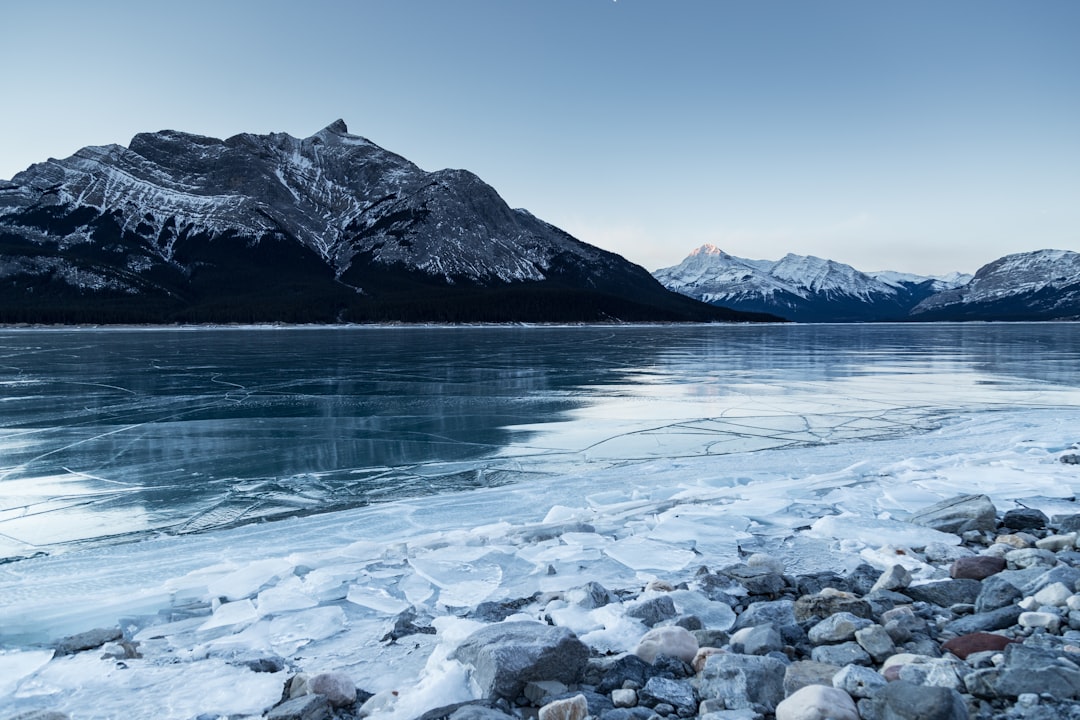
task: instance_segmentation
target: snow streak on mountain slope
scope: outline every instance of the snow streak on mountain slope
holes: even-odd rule
[[[798,321],[843,321],[899,319],[913,306],[936,288],[936,281],[927,277],[897,275],[878,278],[832,260],[789,254],[778,261],[748,260],[732,256],[711,245],[705,245],[693,251],[679,266],[657,270],[653,275],[670,289],[713,304],[740,309],[770,312]]]
[[[969,284],[930,296],[913,309],[914,319],[936,319],[947,318],[1001,320],[1018,319],[1080,319],[1080,253],[1064,250],[1046,250],[1009,255],[988,264],[978,270]]]
[[[470,320],[719,319],[725,316],[665,291],[643,268],[578,240],[524,211],[510,209],[493,189],[467,170],[424,171],[409,161],[355,135],[339,120],[309,138],[244,134],[221,140],[168,130],[137,135],[128,146],[85,147],[70,158],[36,164],[0,186],[0,277],[6,281],[0,293],[0,320],[71,320],[73,308],[87,306],[87,293],[100,305],[77,317],[91,322],[148,319],[224,320],[381,319]],[[483,288],[492,292],[463,294],[462,287]],[[132,297],[149,299],[137,313]]]

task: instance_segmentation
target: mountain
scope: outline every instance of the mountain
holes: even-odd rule
[[[1005,256],[980,268],[968,284],[932,295],[921,302],[913,309],[911,317],[916,320],[1080,320],[1080,253],[1048,249]]]
[[[863,273],[848,265],[815,257],[790,254],[777,261],[751,260],[735,257],[711,245],[704,245],[694,251],[677,266],[657,270],[654,275],[665,287],[708,303],[744,311],[772,313],[797,322],[844,322],[902,320],[919,303],[934,294],[966,280],[965,276],[943,279],[889,272]]]
[[[464,169],[429,172],[355,134],[340,120],[310,137],[242,134],[223,140],[168,130],[136,135],[128,146],[86,147],[68,158],[36,164],[0,185],[0,322],[200,322],[469,321],[738,320],[761,319],[702,304],[665,290],[647,271],[614,254],[586,244],[525,211],[510,209],[492,187]]]

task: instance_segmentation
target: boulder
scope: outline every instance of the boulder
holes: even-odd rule
[[[1043,512],[1035,508],[1017,508],[1006,512],[1002,519],[1002,526],[1014,530],[1023,530],[1042,529],[1046,527],[1049,519]]]
[[[1023,592],[1002,575],[994,575],[982,581],[979,594],[974,601],[976,613],[984,613],[1013,605],[1023,598]]]
[[[678,614],[671,598],[667,594],[627,605],[625,615],[639,620],[648,627],[653,627],[664,621],[675,618]]]
[[[944,629],[951,634],[962,635],[978,632],[989,632],[1008,628],[1017,623],[1022,610],[1018,605],[1012,605],[994,610],[961,617],[946,624]]]
[[[859,720],[859,715],[852,699],[845,691],[832,687],[821,685],[809,685],[797,691],[778,704],[775,712],[776,720]]]
[[[910,522],[928,527],[941,532],[957,534],[972,531],[993,531],[996,527],[996,509],[988,496],[971,494],[953,497],[918,511],[909,518]]]
[[[871,591],[886,590],[899,590],[907,587],[912,582],[912,575],[910,571],[902,565],[894,564],[880,575],[871,588]]]
[[[74,635],[66,637],[58,642],[55,647],[55,656],[58,657],[101,647],[106,643],[120,640],[123,636],[121,629],[117,627],[111,628],[98,628]]]
[[[761,601],[750,603],[738,617],[734,624],[732,629],[737,630],[744,628],[769,624],[777,628],[796,623],[796,617],[794,613],[794,600],[777,600],[775,601]]]
[[[696,637],[689,631],[679,626],[662,626],[649,631],[640,640],[634,654],[647,662],[652,663],[658,656],[663,655],[677,658],[688,663],[692,662],[699,648]]]
[[[552,701],[540,708],[538,716],[539,720],[583,720],[589,713],[588,703],[584,695],[579,694],[574,697]]]
[[[1060,663],[1055,653],[1017,643],[1008,646],[1005,651],[1005,658],[994,686],[994,690],[998,697],[1014,698],[1024,693],[1048,693],[1060,700],[1080,697],[1080,672],[1075,665]]]
[[[638,701],[641,705],[654,708],[661,703],[665,703],[675,708],[680,715],[693,714],[697,707],[697,699],[692,685],[684,680],[674,680],[661,677],[654,677],[649,679],[643,688],[638,691]]]
[[[354,683],[348,675],[338,672],[330,672],[314,675],[307,680],[308,692],[325,696],[331,706],[339,708],[349,706],[355,703],[357,698],[356,687]]]
[[[809,641],[815,645],[845,642],[853,639],[857,631],[873,624],[871,620],[853,615],[849,612],[843,611],[832,615],[822,620],[809,629],[808,634]]]
[[[765,655],[770,652],[781,651],[784,645],[781,635],[772,625],[768,624],[742,629],[734,633],[729,640],[733,652],[750,655]]]
[[[881,674],[870,668],[856,665],[847,665],[835,674],[831,681],[832,686],[842,690],[851,696],[857,698],[865,698],[870,697],[888,683]]]
[[[916,601],[925,602],[945,608],[961,603],[974,604],[981,590],[981,584],[978,580],[968,579],[952,579],[910,586],[903,591],[904,594]]]
[[[308,694],[285,701],[272,709],[266,714],[266,720],[326,720],[331,714],[329,702],[325,696],[314,694]]]
[[[949,569],[950,577],[957,579],[983,580],[1006,569],[1006,562],[1003,557],[984,555],[977,555],[969,557],[960,558],[953,562]]]
[[[728,709],[752,708],[759,706],[771,714],[784,696],[784,681],[786,665],[773,657],[726,654],[709,656],[699,677],[700,681],[699,690],[702,699],[722,698]]]
[[[525,683],[531,680],[554,680],[570,684],[577,683],[589,656],[589,650],[572,632],[564,628],[529,622],[504,622],[483,627],[471,634],[453,653],[452,658],[473,666],[473,679],[484,697],[498,697],[513,701],[522,693]]]
[[[873,717],[879,720],[968,720],[969,716],[967,708],[960,694],[954,690],[942,687],[926,687],[901,680],[889,683],[868,702],[873,709]]]

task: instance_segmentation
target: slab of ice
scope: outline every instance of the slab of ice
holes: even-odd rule
[[[651,570],[671,572],[679,571],[698,557],[694,552],[682,549],[669,544],[638,536],[634,536],[614,542],[603,551],[613,559],[634,570]]]
[[[304,583],[297,576],[291,576],[273,586],[259,592],[257,599],[257,607],[260,615],[268,615],[304,609],[316,606],[317,602],[305,589]]]
[[[920,548],[932,543],[939,543],[947,545],[958,545],[962,541],[959,536],[934,530],[920,525],[889,519],[883,519],[847,514],[826,516],[815,521],[807,532],[808,536],[822,538],[841,538],[850,542],[858,543],[865,547],[878,547],[889,545],[911,548]]]
[[[259,616],[258,612],[251,600],[246,598],[240,601],[224,603],[215,609],[211,618],[202,623],[198,629],[201,633],[222,628],[234,628],[239,629],[256,621]]]
[[[350,602],[386,615],[396,615],[412,606],[407,600],[392,596],[385,588],[374,588],[365,586],[355,585],[349,589],[346,599]]]

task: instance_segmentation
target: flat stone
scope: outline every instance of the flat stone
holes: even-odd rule
[[[1064,464],[1076,465],[1080,465],[1080,454],[1071,453],[1060,456],[1059,461]]]
[[[658,656],[663,655],[677,658],[688,663],[693,661],[699,648],[696,637],[689,631],[679,626],[662,626],[651,630],[644,635],[633,653],[647,662],[652,663]]]
[[[777,705],[775,713],[776,720],[861,720],[853,700],[845,691],[832,687],[821,685],[809,685],[795,692]]]
[[[324,720],[330,717],[330,704],[326,697],[318,694],[308,694],[288,700],[273,708],[266,715],[266,720]]]
[[[954,579],[967,579],[980,581],[1005,570],[1007,564],[1003,557],[984,555],[977,555],[958,559],[951,564],[949,570],[950,576]]]
[[[952,579],[910,586],[902,592],[916,601],[920,601],[946,608],[959,603],[975,603],[981,589],[981,581],[970,579]]]
[[[539,720],[583,720],[589,713],[588,703],[584,695],[579,694],[574,697],[552,701],[540,708],[538,716]]]
[[[784,695],[790,695],[800,688],[814,684],[825,685],[832,684],[834,676],[840,671],[842,667],[832,664],[816,662],[811,660],[795,661],[786,667],[783,683]]]
[[[872,618],[873,614],[871,605],[866,601],[850,593],[827,588],[816,594],[802,596],[795,601],[793,608],[795,620],[800,623],[811,621],[817,622],[840,612],[847,612],[862,618]]]
[[[686,712],[693,713],[697,707],[697,700],[693,687],[689,682],[682,680],[675,680],[659,677],[654,677],[649,679],[645,686],[638,693],[638,702],[644,706],[655,707],[663,702],[669,704],[682,714]]]
[[[751,708],[755,705],[763,706],[767,712],[773,712],[784,696],[785,664],[773,657],[726,654],[709,656],[700,675],[699,693],[702,699],[723,698],[727,709]]]
[[[1043,512],[1035,508],[1018,508],[1006,512],[1002,519],[1002,526],[1015,530],[1044,529],[1050,520]]]
[[[1015,625],[1022,611],[1020,607],[1015,604],[987,612],[982,612],[962,617],[945,625],[945,630],[956,635],[964,635],[977,632],[988,632],[1005,629]]]
[[[918,511],[909,518],[910,522],[928,527],[942,532],[958,534],[970,531],[993,531],[996,527],[996,509],[988,496],[982,494],[976,495],[972,494],[953,497]]]
[[[874,709],[873,716],[879,720],[968,720],[969,716],[966,705],[959,693],[952,689],[940,687],[926,687],[900,680],[890,683],[867,702]]]
[[[733,626],[734,630],[768,624],[777,628],[796,623],[796,617],[794,613],[794,600],[777,600],[775,601],[759,601],[749,604],[744,611],[740,613]]]
[[[1076,544],[1077,533],[1062,534],[1050,535],[1046,537],[1038,539],[1035,544],[1036,548],[1050,551],[1056,553],[1063,550],[1075,548]]]
[[[856,631],[871,625],[872,621],[865,618],[856,616],[845,610],[834,614],[822,620],[808,630],[808,639],[815,645],[844,642],[854,639]]]
[[[1052,633],[1056,633],[1060,626],[1062,618],[1054,613],[1044,612],[1022,612],[1019,616],[1017,621],[1020,626],[1026,628],[1043,628]]]
[[[871,656],[856,642],[851,641],[833,645],[821,645],[814,648],[810,657],[815,661],[841,666],[849,664],[869,665],[872,661]]]
[[[1002,635],[984,632],[975,632],[953,638],[942,644],[942,649],[951,653],[962,660],[966,660],[968,656],[974,653],[990,651],[1002,651],[1011,643],[1016,641]]]
[[[122,639],[123,633],[119,627],[111,628],[98,628],[63,638],[56,644],[54,655],[58,657],[98,648],[109,642],[114,642]]]
[[[1052,551],[1036,548],[1026,548],[1011,551],[1005,554],[1005,559],[1009,569],[1023,569],[1031,567],[1053,567],[1057,562],[1056,556]]]
[[[499,697],[514,701],[521,693],[525,683],[531,680],[555,680],[569,684],[577,683],[589,656],[589,649],[569,629],[530,622],[504,622],[481,628],[473,633],[456,649],[451,657],[474,667],[472,677],[484,697]]]
[[[846,665],[834,675],[831,682],[833,686],[843,690],[853,697],[858,698],[864,698],[871,697],[882,687],[887,684],[886,679],[879,673],[870,668],[857,665]]]
[[[750,595],[757,595],[774,596],[782,592],[786,587],[786,582],[782,575],[764,567],[753,567],[743,564],[735,564],[721,569],[719,574],[725,575],[733,579],[743,586]]]

